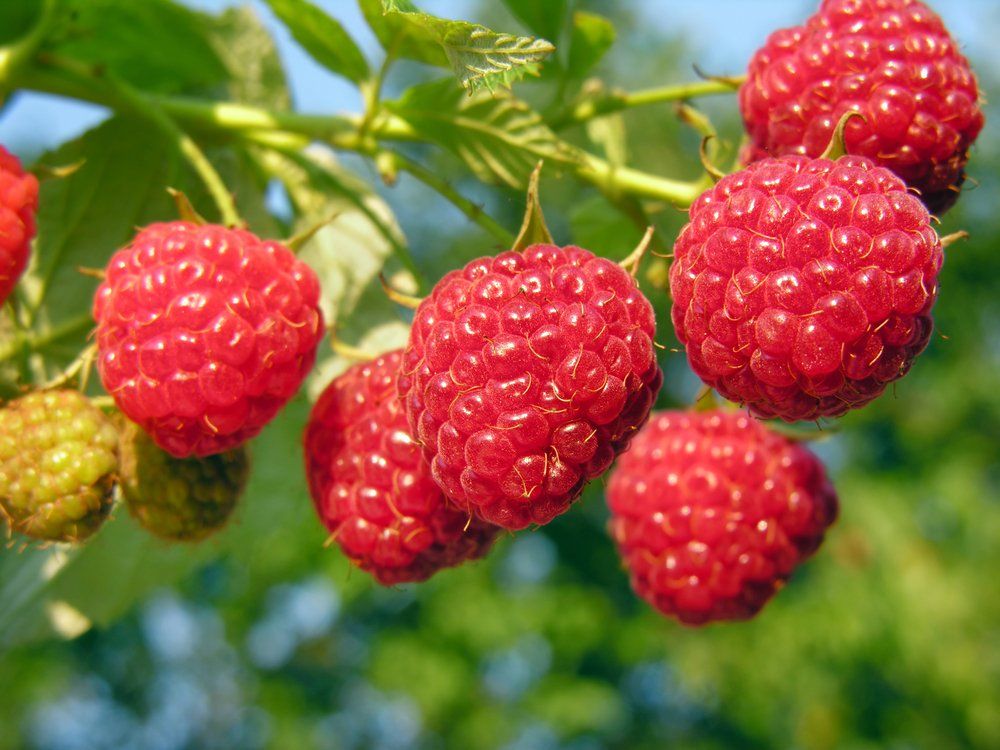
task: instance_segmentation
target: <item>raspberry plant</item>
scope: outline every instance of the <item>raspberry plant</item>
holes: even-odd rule
[[[0,648],[54,632],[66,637],[117,621],[151,591],[226,555],[277,581],[295,554],[314,571],[342,573],[352,563],[386,586],[428,580],[404,640],[430,664],[443,647],[435,629],[468,646],[546,628],[571,632],[573,608],[556,595],[523,596],[503,556],[526,538],[557,539],[559,556],[576,560],[564,590],[579,593],[589,622],[637,623],[655,608],[690,625],[753,617],[819,547],[838,502],[819,459],[801,443],[820,435],[809,426],[766,426],[760,419],[832,423],[850,410],[844,431],[889,412],[882,392],[905,376],[931,341],[946,245],[934,222],[957,201],[984,118],[978,81],[941,19],[917,0],[825,0],[804,26],[775,31],[738,76],[618,88],[593,78],[616,37],[611,20],[566,3],[505,0],[497,29],[425,13],[408,0],[358,0],[379,50],[368,55],[337,17],[309,0],[265,0],[270,12],[314,62],[355,86],[362,104],[357,113],[317,114],[295,110],[269,29],[251,9],[202,14],[174,0],[42,0],[0,9],[0,82],[5,94],[39,91],[98,105],[108,113],[100,124],[23,168],[15,156],[0,151],[0,378],[1,508],[13,543],[0,568]],[[466,720],[474,689],[446,703],[387,646],[371,658],[386,688],[412,692],[439,731]],[[804,571],[815,608],[852,564],[854,524]],[[572,633],[554,663],[575,673],[603,663],[608,641]],[[78,403],[91,419],[18,432],[51,417],[53,393]],[[649,158],[650,141],[633,122],[657,116],[659,158]],[[406,605],[405,593],[371,594],[370,577],[356,576],[353,591]],[[915,412],[928,396],[906,380],[897,397]],[[720,407],[706,388],[696,407],[692,373],[732,403]],[[845,510],[866,506],[853,485],[839,492]],[[801,593],[763,613],[779,618],[804,600]],[[626,572],[649,608],[623,595]],[[441,212],[455,208],[467,223],[451,228]],[[467,729],[459,747],[494,730]],[[460,619],[487,624],[459,637]],[[540,173],[552,227],[541,216]],[[150,543],[147,531],[170,540],[205,544]],[[116,498],[139,523],[111,511]]]

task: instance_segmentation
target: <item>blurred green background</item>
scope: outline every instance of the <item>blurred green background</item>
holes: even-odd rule
[[[687,630],[662,619],[632,595],[605,531],[606,512],[599,481],[572,511],[541,530],[503,539],[487,561],[440,574],[426,584],[383,591],[348,566],[313,517],[299,466],[299,436],[309,404],[303,396],[255,443],[256,471],[245,509],[224,536],[199,548],[168,547],[135,534],[124,512],[61,575],[59,555],[0,551],[0,747],[66,750],[228,748],[596,750],[600,748],[928,748],[1000,748],[1000,237],[996,107],[988,107],[988,123],[971,158],[969,189],[939,227],[943,234],[965,228],[972,238],[948,248],[936,313],[937,333],[911,373],[876,403],[843,419],[814,446],[829,467],[842,500],[842,516],[818,554],[753,622]],[[587,3],[578,5],[613,18],[619,37],[597,74],[629,89],[692,79],[691,63],[734,75],[768,30],[804,18],[812,3]],[[428,279],[494,248],[494,242],[426,189],[405,177],[396,188],[380,187]],[[554,172],[543,182],[543,202],[555,237],[622,258],[640,236],[638,227],[590,189]],[[678,127],[668,104],[625,115],[628,157],[648,171],[679,177],[697,174],[697,136]],[[98,108],[62,109],[50,100],[13,101],[0,126],[21,154],[42,150],[105,116]],[[936,4],[959,36],[967,29],[981,43],[967,50],[988,98],[997,88],[997,7],[973,1]],[[476,182],[451,159],[419,146],[410,151],[515,229],[523,198]],[[359,104],[309,67],[278,31],[299,107],[333,111]],[[426,9],[511,30],[518,24],[494,2],[426,2]],[[698,387],[681,354],[666,352],[663,407],[688,403]],[[703,104],[732,143],[739,137],[734,96]],[[656,264],[644,283],[658,305],[662,342],[671,347],[666,297],[655,290]],[[654,216],[668,246],[684,215],[668,207]],[[390,96],[428,73],[419,65],[403,66],[389,85]],[[553,95],[545,81],[516,88],[528,100],[545,101]],[[383,319],[361,306],[349,326],[361,333]],[[326,2],[333,15],[357,15],[352,3]],[[349,158],[344,162],[377,184],[370,166]],[[285,208],[280,194],[269,194],[267,204],[280,219]],[[204,1],[195,5],[216,11],[229,3]],[[54,124],[43,119],[50,112],[69,114]]]

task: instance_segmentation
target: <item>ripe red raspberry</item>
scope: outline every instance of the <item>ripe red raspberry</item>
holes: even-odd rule
[[[828,526],[837,518],[837,498],[820,462],[808,449],[772,431],[743,412],[714,411],[703,413],[663,412],[655,414],[614,469],[606,491],[611,513],[610,528],[637,594],[661,611],[688,624],[752,617],[784,583],[796,567],[819,547]]]
[[[6,300],[23,272],[29,258],[31,241],[36,231],[35,217],[38,201],[38,182],[33,174],[24,172],[18,159],[0,145],[0,305]]]
[[[877,397],[888,383],[904,375],[928,341],[933,326],[930,311],[937,294],[937,276],[944,256],[927,211],[894,174],[861,157],[846,156],[836,161],[790,156],[763,160],[725,178],[698,198],[676,243],[670,277],[673,325],[695,372],[728,399],[747,404],[755,414],[793,421],[840,415]]]
[[[818,156],[823,152],[839,119],[848,111],[857,111],[865,117],[851,119],[845,132],[848,153],[866,156],[893,171],[918,192],[931,212],[942,213],[957,199],[970,147],[984,124],[977,83],[968,63],[940,19],[919,0],[824,0],[819,11],[802,26],[776,31],[750,61],[747,79],[739,91],[740,108],[751,140],[748,159],[795,154]]]
[[[663,379],[652,348],[656,321],[650,304],[624,269],[579,247],[534,246],[476,260],[442,278],[418,308],[400,374],[399,389],[412,431],[422,444],[435,480],[448,496],[483,519],[511,530],[546,523],[569,508],[588,480],[604,473],[645,420]]]
[[[112,256],[94,300],[93,314],[97,322],[98,366],[104,386],[127,416],[145,429],[164,450],[176,457],[211,455],[232,449],[257,434],[295,393],[312,365],[323,329],[316,275],[279,242],[261,240],[247,231],[177,221],[149,226],[139,232],[130,245]]]
[[[487,554],[499,529],[474,518],[450,504],[430,477],[430,470],[409,431],[395,387],[402,354],[398,350],[353,367],[330,383],[314,406],[304,434],[306,468],[311,494],[319,517],[352,562],[373,575],[383,585],[425,580],[438,571]]]

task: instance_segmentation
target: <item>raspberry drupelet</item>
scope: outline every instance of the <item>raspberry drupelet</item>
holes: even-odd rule
[[[277,241],[265,241],[244,230],[177,221],[147,226],[111,258],[94,300],[93,313],[97,324],[98,368],[104,386],[124,414],[147,431],[160,447],[175,457],[211,455],[235,448],[257,434],[296,393],[315,360],[317,346],[324,332],[316,274]]]
[[[511,530],[546,523],[569,508],[588,481],[604,473],[645,420],[662,382],[653,347],[655,321],[652,307],[629,274],[614,263],[581,248],[540,244],[475,260],[443,277],[417,309],[399,380],[399,390],[412,432],[422,445],[436,481],[448,497],[485,520]]]
[[[449,503],[430,476],[430,470],[417,443],[412,439],[395,388],[402,353],[398,350],[348,369],[327,387],[313,408],[304,436],[307,477],[317,514],[351,562],[372,574],[383,585],[423,581],[438,571],[486,555],[500,529],[471,517]]]
[[[747,405],[755,414],[792,421],[839,415],[872,401],[891,382],[903,376],[927,344],[932,330],[931,308],[937,296],[937,278],[943,259],[941,244],[925,207],[894,174],[862,157],[844,156],[836,161],[790,156],[761,160],[725,178],[697,199],[676,243],[670,277],[673,322],[694,372],[728,399]]]
[[[754,616],[784,583],[799,564],[814,553],[838,512],[837,498],[820,462],[807,448],[776,433],[744,412],[716,411],[700,413],[656,412],[612,471],[606,494],[611,512],[610,529],[637,593],[661,612],[691,626],[719,620],[745,619]]]
[[[747,79],[739,91],[739,103],[751,144],[745,153],[746,160],[791,154],[818,156],[823,153],[840,118],[850,110],[863,115],[850,121],[846,129],[847,153],[865,156],[892,170],[920,195],[930,211],[939,214],[948,209],[958,197],[970,148],[982,128],[984,120],[976,78],[940,18],[919,0],[824,0],[818,12],[803,25],[774,32],[749,63]]]

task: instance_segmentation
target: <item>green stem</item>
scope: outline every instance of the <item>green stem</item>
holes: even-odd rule
[[[56,0],[43,0],[42,7],[36,24],[28,34],[13,44],[0,48],[0,87],[4,86],[35,53],[42,43],[55,22],[56,16],[55,12]]]
[[[174,140],[182,154],[201,179],[218,208],[223,223],[230,226],[239,226],[243,224],[233,197],[219,174],[198,145],[156,102],[137,91],[130,85],[106,71],[99,74],[86,66],[71,60],[47,55],[44,61],[52,66],[63,70],[85,85],[89,82],[99,88],[103,88],[106,96],[123,108],[155,124],[165,135]]]
[[[392,151],[398,166],[420,181],[432,188],[455,206],[472,221],[493,236],[505,247],[511,247],[515,239],[514,235],[493,218],[486,213],[481,206],[470,200],[453,188],[449,182],[417,162],[397,151]]]
[[[554,129],[560,129],[584,122],[599,116],[631,108],[664,102],[684,100],[699,97],[732,93],[735,87],[732,82],[717,80],[705,80],[628,92],[609,92],[592,99],[584,99],[562,114],[550,120],[549,125]]]
[[[423,142],[421,136],[401,117],[382,111],[372,120],[368,137],[361,137],[359,131],[364,118],[359,115],[340,115],[328,116],[273,112],[252,106],[228,103],[215,103],[186,98],[155,96],[148,98],[157,108],[189,130],[202,130],[218,134],[255,133],[271,130],[286,131],[323,141],[338,149],[355,151],[370,156],[374,153],[372,139],[408,142]],[[581,150],[579,163],[566,165],[580,178],[611,192],[633,193],[639,197],[664,200],[679,206],[689,205],[705,187],[702,181],[692,183],[664,178],[627,167],[613,167],[607,161]],[[85,90],[52,76],[45,77],[35,74],[25,77],[24,84],[49,93],[64,94],[110,106],[116,106],[101,91]],[[709,81],[696,84],[719,94],[725,84]],[[430,174],[430,181],[421,179],[431,186],[442,181]],[[488,231],[499,237],[495,226]],[[697,85],[691,84],[684,89],[689,90]],[[650,95],[636,92],[646,99]]]
[[[26,348],[31,352],[37,352],[61,340],[89,330],[94,324],[93,317],[88,313],[70,319],[42,333],[28,332],[19,332],[10,339],[6,340],[0,348],[0,361],[5,361]]]

